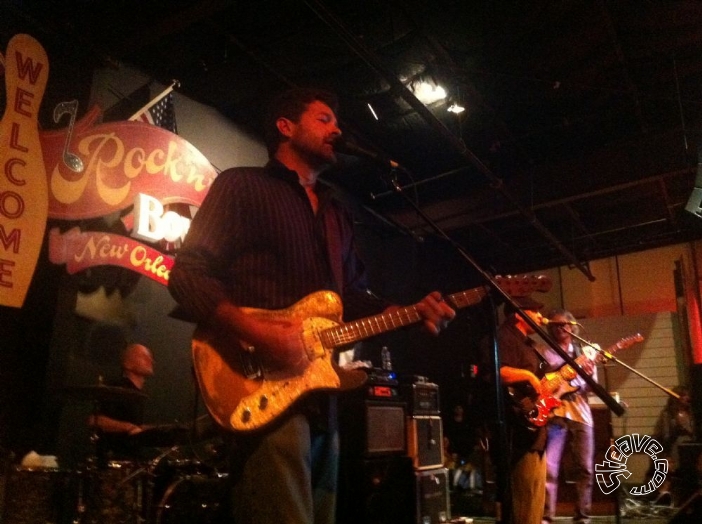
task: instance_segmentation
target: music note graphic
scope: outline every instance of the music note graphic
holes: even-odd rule
[[[78,101],[76,100],[66,102],[62,102],[57,105],[54,110],[53,117],[55,123],[58,123],[62,116],[67,113],[70,114],[70,120],[63,151],[63,161],[66,166],[74,172],[79,173],[83,171],[84,167],[82,160],[75,154],[67,150],[71,139],[78,107]]]

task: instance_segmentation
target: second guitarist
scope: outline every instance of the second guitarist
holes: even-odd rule
[[[565,449],[569,446],[573,463],[573,474],[577,496],[574,508],[573,523],[586,524],[590,522],[593,481],[594,455],[594,426],[593,417],[588,401],[588,384],[577,374],[568,384],[575,389],[560,397],[561,405],[555,408],[547,426],[548,440],[545,454],[547,465],[546,498],[543,518],[543,522],[552,522],[556,515],[560,465]],[[571,332],[578,334],[578,327],[572,314],[564,309],[557,309],[549,312],[547,328],[551,336],[567,354],[578,361],[582,368],[596,380],[597,376],[595,363],[597,357],[594,349],[589,346],[583,346],[571,336]],[[548,372],[555,371],[566,365],[564,361],[552,348],[545,346],[541,353],[549,364]]]
[[[541,520],[545,495],[546,464],[543,457],[546,441],[546,426],[528,428],[521,408],[510,399],[506,417],[509,460],[509,477],[510,489],[507,494],[512,515],[511,524],[539,524]],[[541,395],[541,380],[546,371],[546,363],[537,351],[535,340],[529,336],[534,334],[534,330],[510,304],[504,304],[504,319],[497,331],[497,341],[500,363],[499,375],[502,385],[511,389],[530,390],[533,398]],[[542,315],[539,311],[543,305],[529,296],[513,298],[535,324],[541,324]],[[527,403],[531,400],[530,395],[523,395],[522,402]],[[491,451],[497,452],[496,446],[492,446]],[[530,405],[523,410],[531,411]]]

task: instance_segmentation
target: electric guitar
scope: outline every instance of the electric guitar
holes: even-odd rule
[[[541,379],[542,391],[547,391],[549,396],[560,398],[569,393],[577,391],[580,388],[571,384],[571,381],[578,376],[576,371],[569,364],[565,364],[556,371],[548,373]],[[643,341],[644,337],[639,333],[623,338],[603,351],[597,351],[590,357],[585,351],[574,360],[581,367],[588,359],[594,363],[599,362],[602,358],[602,353],[609,354],[613,354],[618,350],[628,348],[635,344]]]
[[[553,410],[562,404],[560,398],[564,395],[578,390],[580,386],[572,386],[571,381],[578,376],[576,371],[569,364],[565,364],[556,371],[547,373],[541,380],[541,395],[533,395],[533,387],[528,389],[532,394],[525,393],[525,388],[508,387],[508,394],[510,399],[517,411],[525,420],[529,428],[536,429],[545,425],[551,417]],[[581,367],[588,359],[595,363],[602,359],[602,354],[611,354],[620,349],[624,349],[644,340],[642,334],[638,334],[623,338],[603,351],[596,351],[594,355],[589,356],[584,352],[574,360]]]
[[[360,387],[367,380],[364,370],[340,368],[335,364],[334,349],[350,346],[364,339],[421,321],[421,317],[415,305],[342,324],[342,305],[340,297],[331,291],[318,291],[307,296],[288,308],[280,310],[243,308],[246,313],[272,323],[293,320],[302,322],[302,338],[308,360],[302,372],[279,369],[266,369],[258,357],[256,349],[243,341],[229,339],[213,326],[199,324],[193,336],[192,353],[194,368],[203,400],[211,416],[222,428],[236,432],[247,432],[259,429],[274,421],[303,396],[315,390],[338,390],[343,391]],[[497,284],[508,293],[513,285],[522,292],[525,286],[533,290],[547,291],[552,284],[548,276],[518,276],[496,277]],[[479,303],[487,293],[488,287],[482,286],[443,297],[452,308],[458,309]]]

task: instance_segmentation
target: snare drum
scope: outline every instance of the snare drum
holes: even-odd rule
[[[217,475],[190,475],[177,479],[169,485],[155,509],[155,524],[211,524],[222,521],[223,514],[226,510],[229,491],[228,481],[226,473]]]
[[[106,468],[90,472],[85,476],[82,496],[85,509],[85,515],[82,521],[91,524],[137,524],[143,521],[141,517],[142,509],[145,470],[140,464],[128,461],[114,461],[108,463]]]

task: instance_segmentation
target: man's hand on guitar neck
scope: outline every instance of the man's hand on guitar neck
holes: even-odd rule
[[[456,314],[454,309],[449,306],[438,291],[434,291],[425,296],[417,305],[417,309],[424,320],[423,323],[425,329],[434,335],[438,335],[442,329],[446,328],[450,322],[454,319]]]
[[[440,331],[446,328],[450,322],[454,319],[456,314],[454,309],[446,302],[438,291],[433,291],[426,296],[414,306],[416,310],[423,319],[423,326],[425,330],[434,335],[438,335]],[[386,313],[398,310],[402,306],[392,306],[386,309]]]
[[[579,362],[580,366],[588,375],[592,375],[595,369],[595,362],[594,362],[588,358],[587,358]]]

